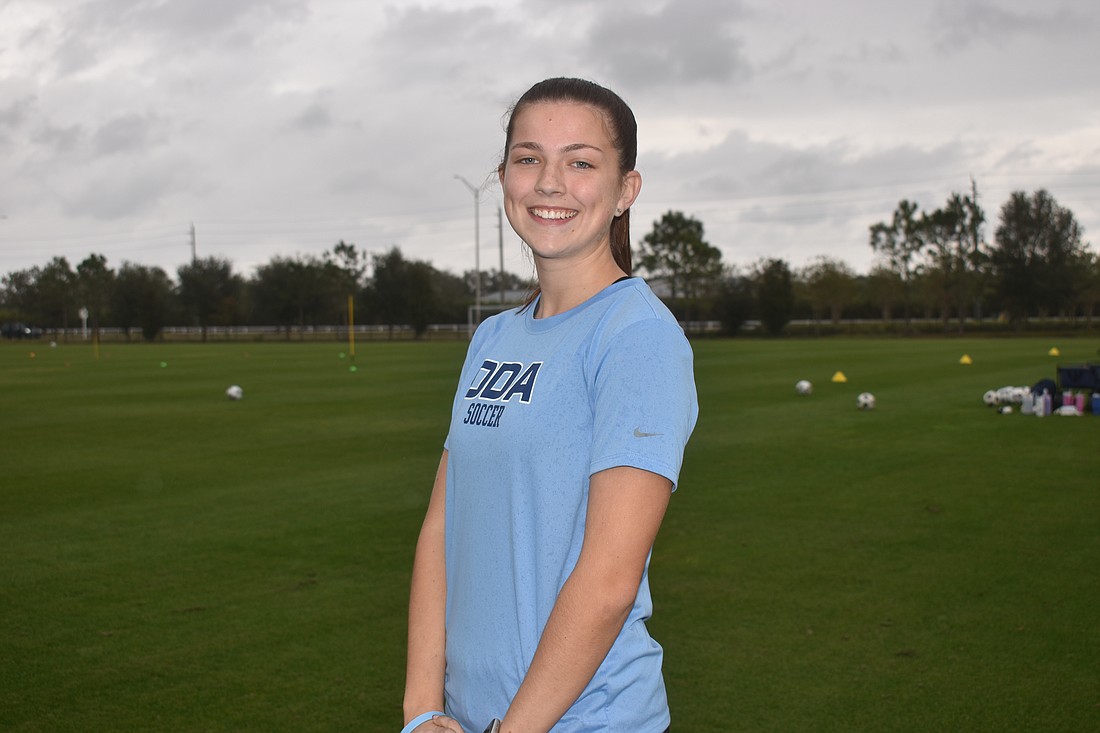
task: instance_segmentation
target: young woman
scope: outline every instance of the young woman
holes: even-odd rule
[[[647,573],[651,548],[678,478],[683,451],[698,416],[691,350],[675,319],[642,280],[630,277],[629,209],[640,191],[641,179],[635,168],[637,129],[632,112],[616,94],[592,82],[552,78],[530,88],[512,108],[499,173],[508,221],[532,253],[540,289],[525,307],[489,318],[475,332],[460,379],[449,432],[416,549],[411,586],[407,677],[404,704],[406,731],[478,733],[487,727],[515,733],[664,732],[670,721],[661,670],[662,651],[644,627],[652,609]]]

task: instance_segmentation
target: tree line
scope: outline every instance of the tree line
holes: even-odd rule
[[[939,319],[944,330],[965,331],[967,322],[996,318],[1022,329],[1029,318],[1083,319],[1090,327],[1100,298],[1100,257],[1091,251],[1071,210],[1059,205],[1049,191],[1013,192],[1001,208],[991,242],[985,238],[986,215],[979,202],[976,182],[967,193],[952,193],[942,207],[925,212],[914,202],[902,199],[890,219],[869,226],[868,243],[874,254],[874,264],[867,275],[859,275],[841,259],[821,255],[799,270],[778,258],[764,258],[744,268],[724,264],[719,250],[705,241],[702,223],[676,210],[666,213],[642,240],[637,260],[641,269],[664,286],[665,300],[681,320],[717,320],[733,335],[748,321],[757,321],[767,333],[780,334],[793,319],[837,323],[842,319],[878,319],[884,322],[899,321],[909,328],[914,319]]]
[[[167,325],[199,327],[205,340],[209,327],[278,326],[289,336],[293,330],[348,322],[348,297],[353,298],[357,323],[410,327],[420,336],[433,323],[464,323],[477,279],[473,272],[458,276],[436,269],[429,262],[406,259],[397,247],[373,257],[343,240],[322,255],[275,256],[247,278],[234,271],[231,261],[218,257],[197,258],[177,269],[175,281],[161,268],[124,261],[117,270],[110,268],[104,255],[91,254],[73,268],[65,257],[53,257],[47,264],[6,274],[0,286],[0,321],[32,323],[41,328],[67,330],[83,324],[82,311],[93,330],[103,327],[121,328],[127,337],[155,340]],[[483,292],[528,287],[527,282],[512,273],[493,271],[479,273]]]
[[[973,181],[969,192],[952,194],[941,208],[926,212],[909,200],[900,201],[890,220],[870,225],[868,241],[876,260],[868,275],[859,275],[841,259],[821,255],[799,270],[778,258],[764,258],[743,268],[723,262],[721,251],[706,240],[702,222],[680,211],[667,211],[641,240],[634,254],[637,271],[646,277],[681,321],[718,323],[731,336],[753,321],[768,333],[779,334],[795,318],[824,323],[856,318],[911,323],[914,318],[936,318],[963,333],[968,321],[997,317],[1021,326],[1031,317],[1083,318],[1090,324],[1100,297],[1100,260],[1082,240],[1083,232],[1073,216],[1046,191],[1014,192],[1001,208],[991,243],[984,238],[986,219]],[[435,268],[429,262],[406,259],[398,248],[373,256],[342,240],[321,256],[275,256],[247,278],[234,271],[231,261],[217,257],[199,258],[177,268],[175,280],[160,268],[125,261],[115,270],[101,254],[91,254],[73,268],[65,257],[54,257],[46,265],[8,273],[0,284],[0,322],[24,321],[45,329],[71,329],[87,320],[91,328],[115,327],[132,336],[154,341],[168,324],[207,328],[257,325],[282,327],[289,338],[294,329],[347,323],[347,298],[354,298],[357,323],[410,327],[420,336],[432,323],[465,323],[479,278],[482,293],[531,289],[531,279],[496,270],[459,276]]]

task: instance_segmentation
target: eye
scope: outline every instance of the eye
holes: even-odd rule
[[[516,159],[514,163],[521,165],[531,165],[537,163],[537,159],[532,156],[525,156]]]
[[[593,169],[592,165],[586,161],[576,161],[572,164],[576,167],[582,169]]]

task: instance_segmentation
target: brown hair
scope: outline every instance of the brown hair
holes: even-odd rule
[[[534,85],[517,100],[508,113],[505,148],[499,171],[503,173],[509,149],[512,143],[515,120],[518,114],[527,106],[543,102],[572,102],[594,107],[602,113],[613,145],[618,153],[620,174],[624,175],[635,169],[637,154],[637,124],[631,109],[617,94],[593,82],[581,79],[560,77],[544,80]],[[614,218],[610,230],[610,246],[615,263],[628,275],[632,274],[631,248],[629,233],[629,209]]]

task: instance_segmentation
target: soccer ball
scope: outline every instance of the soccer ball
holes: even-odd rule
[[[875,396],[871,393],[867,392],[862,392],[857,397],[857,407],[862,410],[869,410],[874,409],[876,402]]]
[[[795,387],[798,394],[803,395],[808,395],[812,394],[813,388],[812,383],[807,380],[801,380],[796,383]]]
[[[243,390],[240,386],[236,385],[232,385],[226,389],[226,396],[231,400],[240,400],[243,396]]]
[[[993,407],[999,405],[1001,401],[1000,395],[994,390],[988,390],[983,395],[983,401],[985,405]]]

